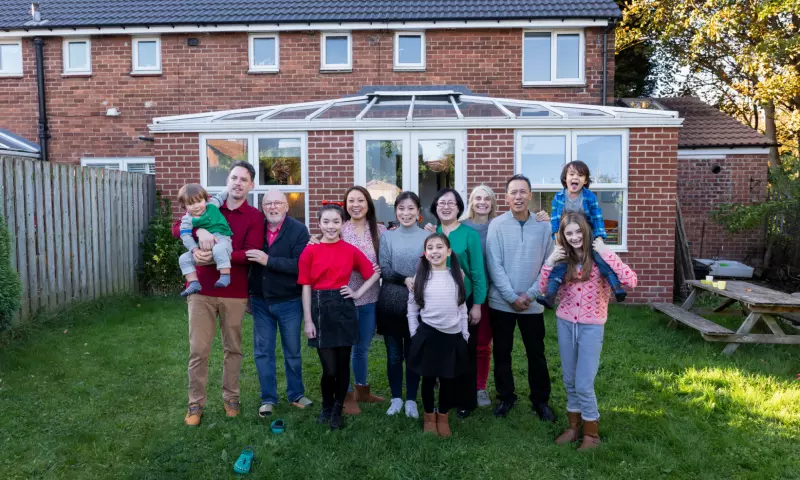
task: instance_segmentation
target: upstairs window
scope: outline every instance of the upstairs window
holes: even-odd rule
[[[161,74],[161,41],[159,37],[142,37],[140,38],[134,38],[132,42],[133,48],[133,67],[132,74]]]
[[[250,63],[249,68],[250,72],[279,72],[279,38],[277,34],[254,34],[249,37],[249,59]]]
[[[321,42],[321,70],[346,71],[352,70],[352,37],[350,33],[323,33]]]
[[[22,46],[20,40],[9,41],[0,39],[0,76],[21,76],[23,72],[22,65]]]
[[[91,74],[91,41],[88,39],[70,39],[63,40],[63,72],[65,75],[74,74]]]
[[[394,70],[425,70],[425,36],[424,32],[396,32],[395,36],[394,51]]]
[[[89,157],[81,159],[81,166],[103,168],[109,170],[119,170],[134,173],[148,174],[155,175],[155,161],[154,157],[121,157],[123,158],[113,157],[108,158],[100,157]]]
[[[523,35],[523,85],[558,85],[581,84],[585,83],[584,74],[584,35],[582,31],[526,31]]]

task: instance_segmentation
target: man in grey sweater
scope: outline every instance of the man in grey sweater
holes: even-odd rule
[[[515,175],[508,180],[506,188],[506,201],[511,210],[494,219],[489,226],[487,238],[487,258],[491,284],[488,296],[491,323],[494,339],[494,373],[499,402],[493,413],[499,417],[505,417],[516,401],[511,355],[513,346],[515,326],[519,326],[528,360],[528,380],[533,408],[542,420],[555,421],[555,417],[548,404],[550,395],[550,379],[544,351],[544,339],[545,331],[542,306],[535,301],[538,290],[538,276],[545,259],[553,248],[549,221],[538,222],[527,208],[532,197],[530,180],[522,175]]]

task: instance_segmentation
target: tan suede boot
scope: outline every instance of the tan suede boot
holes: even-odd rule
[[[560,436],[556,438],[555,443],[559,445],[562,445],[574,442],[579,439],[579,432],[581,421],[581,416],[580,412],[568,412],[568,427]]]
[[[448,413],[442,414],[440,413],[436,413],[436,425],[439,437],[445,438],[450,437],[452,433],[449,426],[449,420]]]
[[[384,398],[372,394],[371,390],[369,385],[361,385],[355,384],[355,398],[357,402],[366,403],[379,403],[384,401]]]
[[[344,409],[343,411],[345,415],[358,415],[362,413],[355,398],[355,394],[352,392],[347,392],[344,403]]]
[[[437,426],[437,422],[436,413],[424,413],[423,433],[431,433],[438,436]]]
[[[582,443],[578,449],[578,451],[584,451],[600,447],[599,431],[598,430],[598,421],[583,421],[583,434],[584,434]]]

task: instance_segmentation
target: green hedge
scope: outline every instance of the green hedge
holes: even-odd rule
[[[11,236],[8,230],[5,218],[0,215],[0,329],[7,327],[11,324],[11,320],[18,311],[20,306],[21,296],[21,282],[18,274],[12,266],[12,260],[10,257],[10,248]]]
[[[162,197],[161,192],[157,190],[156,197],[157,213],[151,220],[142,245],[142,267],[139,273],[140,285],[143,293],[158,295],[167,295],[179,292],[183,288],[184,280],[179,267],[178,258],[184,251],[183,243],[172,235],[172,228],[173,222],[170,201]]]

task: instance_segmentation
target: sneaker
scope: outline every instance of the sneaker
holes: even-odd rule
[[[405,403],[405,414],[407,417],[416,419],[419,418],[418,408],[416,402],[412,400],[407,400]]]
[[[234,417],[238,416],[240,408],[240,404],[238,400],[224,400],[224,409],[227,417]]]
[[[465,419],[469,417],[471,414],[471,410],[467,409],[459,408],[456,413],[457,417],[461,419]]]
[[[542,403],[537,405],[533,405],[533,411],[538,415],[540,419],[544,421],[548,421],[554,423],[556,422],[556,417],[553,411],[550,406],[546,403]]]
[[[274,406],[275,405],[267,403],[261,405],[258,411],[258,416],[262,418],[265,418],[272,415],[273,414]]]
[[[483,407],[487,407],[491,406],[491,400],[487,391],[485,390],[479,390],[477,393],[477,402],[478,406]]]
[[[190,426],[197,426],[200,424],[203,410],[203,407],[198,404],[190,404],[187,411],[184,421],[185,425]]]
[[[494,416],[500,418],[505,418],[508,414],[508,413],[514,406],[515,402],[511,401],[502,401],[494,408]]]
[[[403,408],[403,402],[401,398],[392,398],[391,401],[390,406],[386,413],[388,415],[394,415],[400,412]]]
[[[305,396],[301,396],[301,397],[292,402],[291,401],[291,405],[301,409],[303,409],[309,406],[313,405],[313,402]]]

